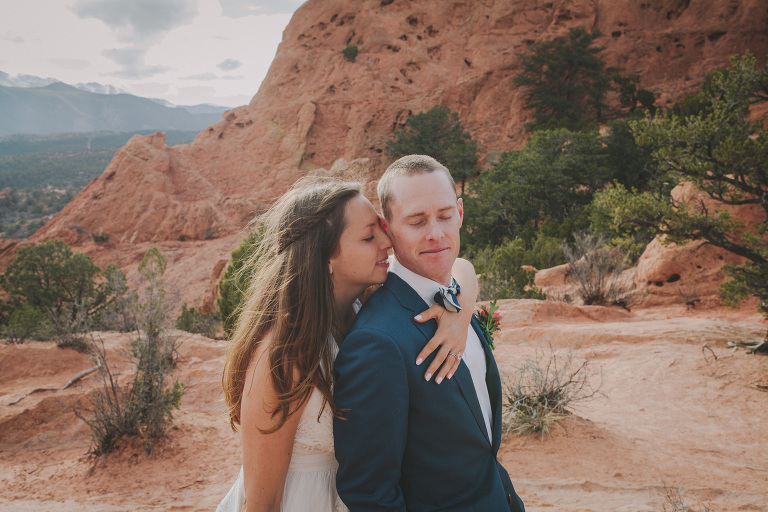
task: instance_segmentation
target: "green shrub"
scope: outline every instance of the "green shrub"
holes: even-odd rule
[[[91,428],[93,445],[92,453],[98,456],[106,454],[113,449],[116,441],[124,436],[141,436],[148,452],[152,450],[152,441],[164,434],[174,410],[179,408],[186,387],[178,379],[169,385],[169,380],[178,362],[178,340],[167,334],[169,305],[167,299],[167,291],[162,277],[166,268],[166,257],[155,247],[148,250],[138,267],[141,283],[136,304],[136,320],[140,335],[131,344],[134,369],[131,381],[122,386],[109,368],[103,343],[93,343],[99,365],[100,387],[89,396],[90,406],[75,409],[75,414]]]
[[[9,344],[20,344],[29,339],[34,340],[44,340],[50,336],[51,330],[50,323],[45,314],[38,309],[28,304],[24,304],[10,314],[7,323],[0,328],[0,334]]]
[[[504,154],[498,164],[482,173],[469,184],[469,193],[465,199],[466,210],[462,240],[468,249],[477,250],[489,245],[500,245],[507,239],[521,238],[530,245],[538,231],[544,227],[557,233],[547,234],[565,237],[577,227],[587,228],[589,218],[584,215],[585,208],[592,200],[594,192],[611,182],[612,176],[605,147],[599,134],[590,132],[575,132],[563,129],[536,132],[529,140],[525,148]]]
[[[231,255],[231,260],[225,271],[223,278],[218,282],[218,291],[217,304],[221,317],[222,326],[227,336],[231,336],[235,327],[244,294],[250,284],[251,275],[246,265],[252,258],[262,237],[263,229],[259,228],[243,239]]]
[[[109,291],[104,282],[97,281],[101,274],[101,270],[86,253],[73,253],[70,247],[61,240],[51,240],[35,245],[19,246],[16,256],[8,265],[0,278],[0,283],[10,296],[10,304],[15,310],[26,304],[46,313],[53,328],[53,335],[60,341],[83,333],[82,328],[93,315],[103,308],[109,297]]]
[[[126,276],[116,265],[111,264],[106,267],[103,273],[111,298],[108,304],[95,316],[93,323],[96,329],[129,332],[137,329],[137,304],[138,296],[136,291],[128,288]]]
[[[355,62],[358,54],[358,47],[355,45],[349,45],[342,50],[343,55],[347,60],[351,62]]]
[[[110,238],[110,234],[109,233],[105,233],[101,231],[96,232],[90,234],[94,242],[99,243],[104,243],[108,242]]]
[[[182,304],[181,315],[176,319],[175,326],[177,329],[192,333],[201,334],[209,338],[217,338],[220,321],[220,313],[200,313],[193,307],[188,309],[186,302]]]
[[[523,240],[519,239],[507,240],[502,244],[494,248],[488,247],[477,255],[473,261],[480,276],[480,300],[516,298],[546,299],[545,294],[534,285],[535,270],[523,268],[526,266],[535,266],[536,259],[534,251],[526,250]]]

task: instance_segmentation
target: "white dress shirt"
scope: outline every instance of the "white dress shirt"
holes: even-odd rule
[[[492,439],[491,422],[492,409],[486,382],[487,365],[484,350],[477,334],[471,324],[468,327],[466,346],[462,359],[470,371],[475,390],[479,401],[489,439]],[[393,255],[389,257],[389,271],[394,273],[414,289],[417,293],[430,307],[435,304],[434,296],[439,290],[440,284],[434,281],[414,273],[399,263]]]

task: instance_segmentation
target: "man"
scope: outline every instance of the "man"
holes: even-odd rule
[[[496,460],[501,434],[501,385],[497,366],[476,320],[472,321],[462,362],[455,374],[438,385],[424,378],[422,367],[414,364],[419,351],[436,331],[435,321],[418,324],[412,318],[436,302],[434,297],[441,287],[452,285],[451,269],[459,250],[463,208],[448,170],[429,156],[411,155],[392,163],[379,182],[378,191],[384,219],[382,224],[392,240],[394,255],[387,282],[369,298],[343,342],[335,362],[335,399],[344,419],[334,418],[335,453],[338,460],[337,487],[340,497],[352,511],[430,511],[525,512],[522,502],[516,495],[507,471]]]

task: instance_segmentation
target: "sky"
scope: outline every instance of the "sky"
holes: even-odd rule
[[[144,97],[159,98],[178,105],[212,104],[233,107],[249,103],[267,72],[291,16],[304,0],[16,0],[6,2],[0,17],[0,71],[12,76],[29,75],[56,79],[69,84],[94,82],[113,86],[122,91]]]

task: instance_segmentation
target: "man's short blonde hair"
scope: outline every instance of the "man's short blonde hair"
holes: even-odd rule
[[[384,218],[390,220],[391,211],[390,208],[390,203],[392,199],[391,190],[395,178],[399,176],[411,176],[438,171],[444,173],[455,191],[455,182],[447,168],[441,164],[435,159],[426,155],[407,155],[395,161],[388,167],[378,183],[377,189],[379,200]]]

